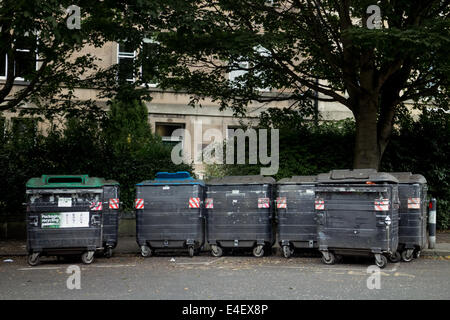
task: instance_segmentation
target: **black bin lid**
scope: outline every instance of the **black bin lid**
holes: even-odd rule
[[[317,181],[317,176],[313,175],[315,176],[293,176],[290,178],[285,178],[278,181],[278,184],[315,184]]]
[[[333,170],[327,173],[322,173],[317,176],[317,183],[350,183],[381,182],[398,183],[398,179],[392,175],[388,173],[383,172],[379,172],[374,169],[356,169],[352,170]]]
[[[259,175],[250,175],[248,176],[226,176],[222,178],[213,178],[206,183],[209,185],[254,185],[271,184],[275,184],[276,180],[271,177],[267,177]]]
[[[399,180],[399,183],[406,184],[412,184],[416,183],[421,184],[426,184],[427,182],[426,178],[423,175],[419,174],[413,174],[410,172],[391,172],[388,174],[390,174]]]

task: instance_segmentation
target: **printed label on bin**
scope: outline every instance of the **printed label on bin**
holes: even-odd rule
[[[382,199],[378,200],[375,200],[374,203],[374,210],[377,211],[388,211],[389,209],[389,199]]]
[[[168,190],[171,188],[169,186],[165,186],[164,185],[163,190]]]
[[[196,197],[193,197],[189,198],[189,208],[200,208],[200,198]]]
[[[269,198],[258,198],[258,208],[269,208],[270,206],[270,202]]]
[[[41,215],[41,228],[70,228],[89,227],[89,212],[62,212],[60,213],[46,213]]]
[[[278,210],[279,209],[286,209],[287,207],[287,198],[285,197],[278,197],[276,200]]]
[[[58,199],[58,207],[71,207],[72,205],[72,198],[60,197]]]
[[[420,209],[420,198],[408,198],[408,208],[411,209]]]
[[[213,198],[206,198],[205,201],[205,205],[206,209],[213,209],[214,207],[213,202]]]

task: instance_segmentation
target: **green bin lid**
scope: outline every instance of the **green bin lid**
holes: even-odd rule
[[[86,174],[81,175],[42,175],[39,179],[39,177],[29,179],[26,184],[27,188],[87,188],[100,188],[106,185],[119,185],[118,181],[110,180],[106,180],[103,178],[94,177],[90,177]]]

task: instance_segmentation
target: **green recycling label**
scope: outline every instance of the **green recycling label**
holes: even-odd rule
[[[58,213],[47,213],[41,214],[41,228],[66,228],[85,227],[89,227],[89,212],[62,212]]]

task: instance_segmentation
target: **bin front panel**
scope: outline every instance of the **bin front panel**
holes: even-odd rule
[[[418,245],[421,248],[425,247],[426,243],[426,230],[427,196],[426,188],[421,184],[399,184],[399,196],[400,200],[399,217],[399,244],[408,248],[413,248]],[[420,202],[417,205],[417,198]]]
[[[317,230],[315,218],[316,217],[314,204],[315,198],[315,185],[303,185],[287,184],[285,185],[278,185],[276,198],[281,197],[286,199],[286,208],[277,208],[278,222],[278,229],[279,241],[299,241],[304,242],[313,241],[317,241]]]
[[[152,246],[166,246],[163,241],[169,241],[168,246],[177,245],[175,246],[184,245],[186,240],[194,240],[198,245],[202,245],[204,241],[204,220],[202,212],[204,196],[204,186],[197,184],[161,185],[157,184],[153,185],[143,185],[137,186],[136,199],[144,199],[144,208],[136,211],[137,242],[142,245],[149,241],[153,241]],[[190,205],[190,198],[199,198],[200,202],[198,207]]]
[[[121,208],[119,203],[116,205],[110,206],[110,199],[115,199],[120,200],[119,185],[105,185],[103,188],[103,244],[114,248],[117,244],[118,238],[119,214]]]
[[[398,244],[398,211],[396,207],[398,200],[398,191],[397,186],[389,185],[372,187],[357,185],[322,185],[317,188],[316,193],[316,199],[324,199],[324,206],[323,210],[316,210],[316,214],[318,219],[318,238],[320,247],[349,249],[375,251],[385,251],[396,249]],[[389,199],[389,209],[386,211],[376,211],[374,203],[379,199]],[[388,227],[385,222],[388,216],[391,223]]]
[[[259,241],[271,242],[273,237],[272,234],[272,214],[273,210],[272,185],[267,185],[208,185],[207,192],[207,198],[213,199],[213,208],[206,209],[207,214],[208,228],[207,236],[209,242],[220,241],[232,241],[236,240],[247,241]],[[268,199],[269,206],[258,205],[259,199]]]
[[[29,250],[40,251],[48,249],[54,249],[83,248],[92,250],[101,246],[101,238],[102,228],[101,224],[102,214],[101,210],[93,211],[91,208],[94,202],[98,207],[102,201],[102,189],[91,189],[87,190],[79,189],[47,189],[45,190],[28,190],[27,215],[27,242]]]

